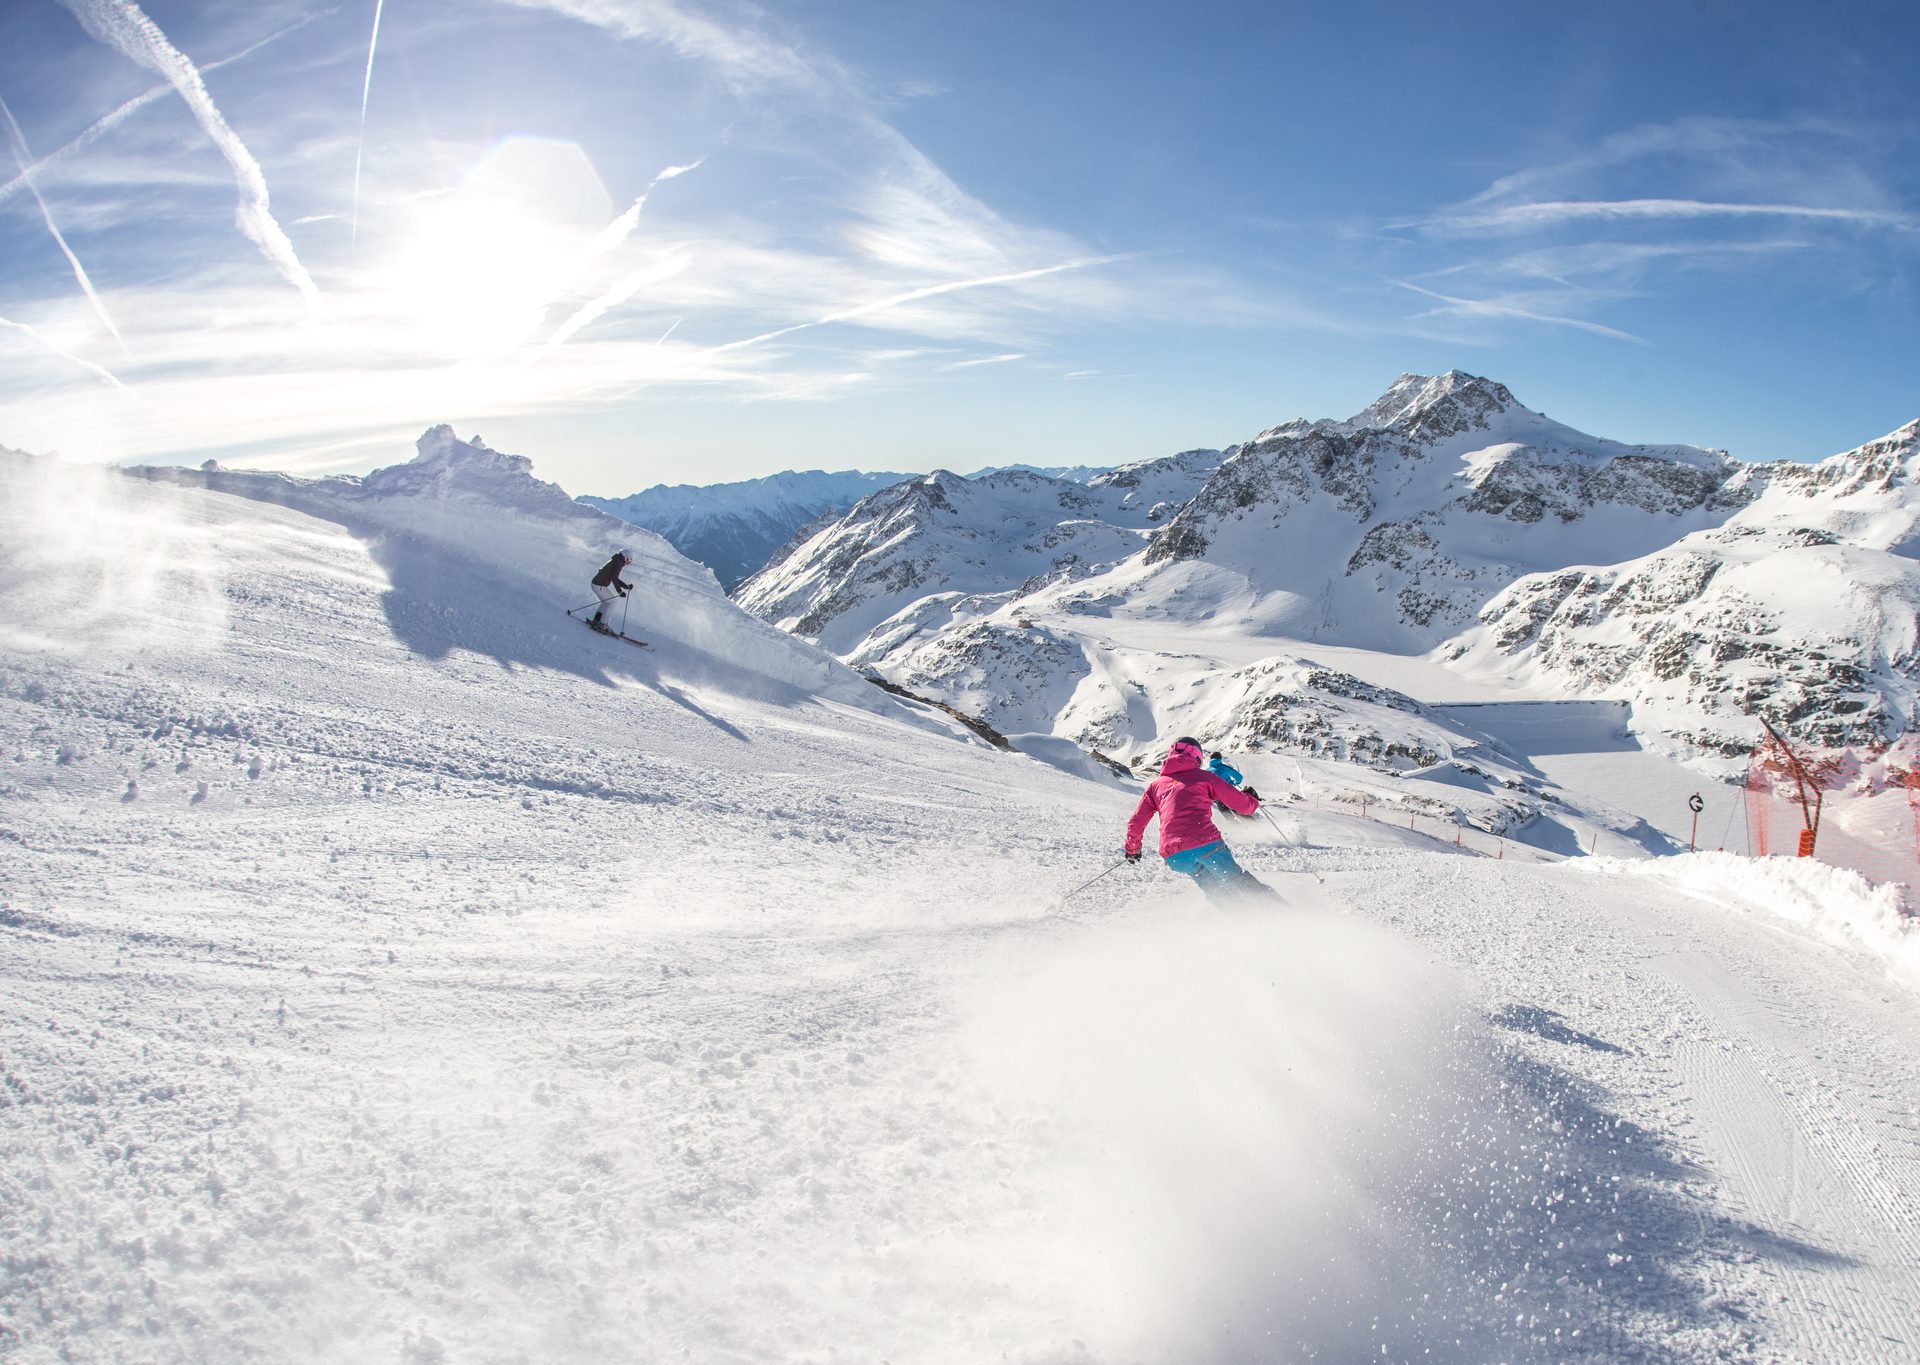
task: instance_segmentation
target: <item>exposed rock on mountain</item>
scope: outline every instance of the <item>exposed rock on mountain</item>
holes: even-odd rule
[[[865,498],[844,516],[790,549],[739,586],[735,597],[752,612],[851,657],[861,654],[864,637],[898,611],[937,594],[944,604],[958,597],[1010,593],[1039,578],[1066,572],[1083,574],[1119,562],[1143,548],[1146,532],[1186,498],[1219,463],[1221,452],[1193,451],[1112,471],[1083,484],[1012,469],[970,480],[944,471],[896,485]],[[950,617],[921,611],[916,629],[938,629]]]
[[[1919,421],[1854,451],[1811,465],[1776,464],[1740,470],[1728,492],[1746,504],[1718,528],[1691,534],[1670,548],[1619,564],[1528,576],[1495,597],[1479,614],[1481,625],[1450,648],[1449,656],[1482,669],[1530,669],[1577,693],[1628,696],[1647,723],[1687,744],[1718,753],[1744,753],[1752,741],[1756,714],[1821,744],[1889,739],[1906,728],[1915,704],[1914,672],[1920,657],[1920,566],[1914,562],[1920,518],[1920,425]]]
[[[1683,446],[1632,447],[1587,436],[1522,406],[1503,385],[1455,371],[1436,378],[1406,375],[1369,408],[1348,421],[1292,422],[1269,430],[1236,450],[1197,496],[1158,532],[1146,552],[1147,564],[1200,560],[1241,574],[1256,592],[1290,591],[1302,600],[1285,624],[1300,634],[1402,649],[1425,648],[1470,622],[1487,597],[1524,573],[1551,566],[1618,557],[1622,548],[1646,552],[1716,520],[1734,505],[1722,490],[1738,466],[1723,454]]]

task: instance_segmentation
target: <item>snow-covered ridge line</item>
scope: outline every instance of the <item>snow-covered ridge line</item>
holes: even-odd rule
[[[865,667],[923,689],[944,675],[954,700],[1060,692],[1043,681],[1057,667],[1086,673],[1080,648],[984,648],[989,635],[1036,626],[1067,641],[1089,637],[1089,621],[1151,621],[1273,641],[1276,655],[1306,643],[1413,656],[1435,650],[1468,678],[1553,695],[1630,700],[1637,725],[1684,752],[1731,754],[1750,745],[1755,712],[1820,739],[1891,734],[1913,710],[1920,502],[1911,472],[1918,423],[1820,464],[1745,465],[1721,451],[1682,445],[1630,445],[1584,434],[1523,406],[1503,384],[1457,371],[1434,377],[1407,375],[1351,419],[1286,422],[1228,450],[1193,452],[1102,474],[1082,488],[934,475],[886,490],[795,541],[737,590],[748,609]],[[1075,729],[1058,710],[1037,728],[1066,737]]]

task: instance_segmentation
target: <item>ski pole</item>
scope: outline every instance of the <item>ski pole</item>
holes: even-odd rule
[[[1127,863],[1128,859],[1124,858],[1110,866],[1059,898],[1055,905],[1056,909],[1064,905],[1067,900],[1083,891]]]
[[[625,630],[628,606],[630,594],[623,593],[621,598],[622,604],[622,617],[620,629],[620,634],[625,635]]]
[[[595,600],[567,610],[566,614],[571,617],[576,613],[599,604],[597,597]]]

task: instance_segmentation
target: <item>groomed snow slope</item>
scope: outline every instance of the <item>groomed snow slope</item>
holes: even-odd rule
[[[1302,810],[1307,847],[1286,847],[1263,821],[1231,827],[1246,862],[1289,898],[1285,912],[1225,919],[1163,870],[1123,867],[1056,910],[1052,898],[1107,867],[1130,796],[976,744],[785,654],[739,669],[725,645],[752,641],[723,599],[668,581],[657,652],[597,639],[557,614],[583,593],[502,549],[540,520],[519,504],[490,514],[479,492],[385,504],[385,533],[216,491],[8,469],[0,516],[0,1286],[0,1353],[12,1361],[638,1361],[1907,1360],[1920,1351],[1920,1249],[1909,1213],[1920,1190],[1920,1023],[1884,959],[1759,913],[1766,874],[1713,906],[1653,875],[1472,858],[1378,823]],[[1255,758],[1250,777],[1284,791],[1283,759]]]

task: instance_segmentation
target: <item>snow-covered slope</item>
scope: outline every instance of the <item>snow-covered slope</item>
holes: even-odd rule
[[[552,638],[577,629],[562,611],[596,601],[587,581],[619,544],[635,556],[627,577],[638,589],[625,606],[625,631],[671,653],[677,665],[730,689],[794,689],[869,708],[876,704],[872,686],[822,652],[745,614],[727,599],[708,570],[686,559],[660,538],[581,504],[556,485],[535,478],[530,460],[459,439],[444,425],[423,434],[414,460],[357,478],[300,479],[270,472],[146,467],[129,473],[150,482],[210,490],[279,505],[344,526],[363,542],[387,580],[380,600],[391,627],[410,649],[437,657],[458,649],[483,653],[508,664],[540,666]],[[476,618],[459,606],[483,585],[489,608]]]
[[[1221,459],[1220,452],[1193,451],[1100,474],[1085,484],[1012,469],[970,480],[944,471],[897,485],[865,498],[843,517],[799,542],[738,587],[735,597],[753,613],[844,654],[857,648],[866,633],[901,608],[937,594],[970,595],[1007,593],[1038,577],[1062,573],[1081,574],[1118,562],[1143,548],[1146,531],[1188,496]]]
[[[1570,867],[1509,844],[1501,861],[1315,795],[1229,832],[1242,860],[1284,894],[1285,911],[1226,919],[1163,868],[1114,866],[1131,796],[989,748],[889,700],[731,609],[704,573],[644,541],[647,653],[595,637],[561,617],[608,523],[550,498],[513,459],[434,437],[418,461],[361,482],[203,478],[0,465],[0,1354],[10,1362],[625,1362],[865,1359],[928,1362],[1365,1360],[1562,1361],[1906,1360],[1917,1335],[1920,1013],[1890,970],[1912,938],[1853,890],[1873,939],[1806,931],[1766,866],[1703,899],[1706,876]],[[1252,753],[1248,776],[1275,795],[1294,784],[1293,759]]]
[[[1708,752],[1744,755],[1753,742],[1757,713],[1821,743],[1842,744],[1891,739],[1910,726],[1919,694],[1913,677],[1920,664],[1920,481],[1920,421],[1869,444],[1814,465],[1775,464],[1741,470],[1728,492],[1745,505],[1715,529],[1696,532],[1655,553],[1602,567],[1575,568],[1520,579],[1482,608],[1479,625],[1447,651],[1468,667],[1507,674],[1529,670],[1567,692],[1631,697],[1646,727]]]
[[[803,527],[830,514],[844,513],[865,495],[913,476],[879,471],[789,471],[746,481],[707,485],[658,485],[624,497],[581,496],[580,501],[601,509],[622,520],[656,532],[687,557],[710,567],[728,591],[766,562]]]

